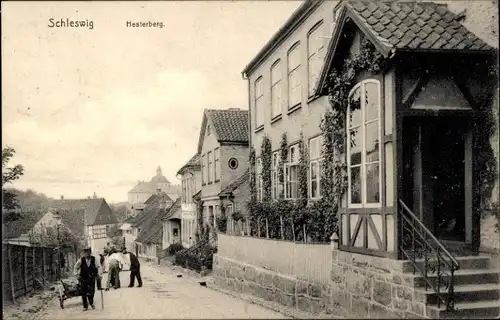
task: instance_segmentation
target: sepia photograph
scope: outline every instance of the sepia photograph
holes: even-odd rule
[[[2,234],[3,318],[8,320],[107,319],[498,319],[500,315],[500,223],[499,0],[163,0],[155,1],[1,1]]]

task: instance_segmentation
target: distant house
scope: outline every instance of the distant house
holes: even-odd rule
[[[223,110],[205,110],[202,121],[198,146],[198,152],[201,158],[201,199],[203,220],[206,225],[211,226],[210,229],[214,228],[217,217],[221,215],[221,202],[218,194],[225,189],[231,182],[241,176],[248,168],[248,157],[249,151],[248,142],[249,122],[248,111],[233,108]],[[224,207],[231,203],[222,203]]]
[[[177,199],[180,195],[180,186],[171,184],[171,183],[162,173],[161,167],[159,165],[157,169],[156,175],[151,178],[150,181],[138,181],[137,185],[132,189],[128,193],[128,200],[130,207],[136,214],[145,208],[145,203],[152,195],[156,194],[158,189],[165,193],[173,200]]]
[[[63,199],[54,201],[53,206],[53,210],[59,210],[63,224],[69,225],[72,229],[83,233],[86,242],[94,252],[98,252],[102,250],[108,241],[107,232],[110,227],[118,223],[118,222],[111,209],[105,199],[96,197],[87,199]]]
[[[179,198],[175,203],[166,200],[169,198],[159,196],[148,208],[151,210],[145,215],[140,225],[141,231],[135,241],[139,248],[138,253],[141,256],[152,258],[156,258],[160,256],[164,248],[162,243],[163,237],[163,226],[162,221],[168,214],[172,208],[176,206],[180,209],[180,202]]]
[[[250,171],[247,169],[241,176],[234,180],[218,194],[222,204],[225,204],[225,214],[227,218],[227,234],[244,235],[249,235],[248,215],[246,203],[250,196],[250,189],[249,185]]]
[[[197,214],[196,209],[196,205],[193,200],[193,195],[201,190],[201,175],[200,154],[195,154],[176,174],[180,175],[182,181],[181,185],[182,189],[181,198],[181,220],[179,229],[181,242],[184,247],[189,247],[195,243],[195,234],[197,230],[196,220]],[[164,225],[167,231],[170,225],[170,223]],[[164,236],[166,243],[170,241],[166,238],[167,232]],[[174,231],[172,228],[172,234]]]
[[[150,227],[149,223],[161,209],[169,208],[173,202],[167,194],[158,189],[156,194],[153,195],[145,201],[145,208],[135,216],[127,218],[120,228],[124,232],[125,242],[127,249],[140,255],[145,255],[145,251],[146,249],[142,242],[135,241],[144,233],[147,232]],[[161,227],[161,222],[158,223]]]
[[[13,221],[3,222],[3,243],[7,243],[26,246],[31,246],[30,235],[32,233],[35,226],[47,213],[46,211],[40,211],[23,212],[20,219]]]
[[[162,217],[162,243],[163,249],[168,248],[172,244],[177,243],[181,243],[181,235],[183,235],[183,230],[181,226],[182,210],[181,200],[179,198],[169,209],[167,213]]]

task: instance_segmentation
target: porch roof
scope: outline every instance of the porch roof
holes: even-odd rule
[[[318,81],[317,94],[320,94],[335,56],[335,52],[339,43],[344,26],[348,19],[352,20],[357,26],[370,40],[383,55],[387,57],[398,51],[427,52],[467,52],[488,53],[496,50],[467,29],[460,22],[464,14],[455,14],[447,9],[447,5],[430,2],[377,1],[357,0],[345,0],[339,7],[338,23],[329,46],[324,66]]]

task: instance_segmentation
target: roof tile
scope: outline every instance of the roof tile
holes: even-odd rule
[[[248,110],[232,109],[212,109],[207,111],[207,116],[210,118],[213,125],[219,141],[234,142],[248,142],[249,123]]]
[[[489,50],[493,49],[464,27],[459,21],[455,20],[456,15],[449,11],[446,6],[429,2],[404,2],[392,1],[388,2],[359,0],[347,0],[347,7],[353,14],[357,15],[368,30],[386,47],[399,49],[403,48],[414,49],[430,49],[443,50],[456,49]]]

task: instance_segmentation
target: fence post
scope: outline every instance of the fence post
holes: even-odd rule
[[[307,241],[306,236],[306,227],[304,223],[303,225],[303,229],[304,243],[308,242]]]
[[[15,302],[15,292],[14,277],[12,263],[12,256],[11,249],[12,247],[9,243],[8,246],[8,258],[9,270],[11,293],[12,301]]]
[[[33,247],[32,250],[32,260],[33,270],[33,291],[35,290],[36,284],[37,269],[36,266],[36,258],[35,260],[36,254],[35,247]]]
[[[280,216],[280,227],[281,235],[281,239],[284,240],[284,236],[283,223],[283,219],[281,215]]]
[[[45,249],[46,248],[42,247],[42,280],[45,287],[46,283],[46,279],[45,281],[46,275],[46,258]]]
[[[292,223],[292,227],[293,241],[295,242],[296,241],[295,232],[295,227],[293,221]]]
[[[268,223],[268,219],[267,216],[265,221],[266,223],[266,238],[269,238],[269,234]]]
[[[23,254],[24,252],[24,262],[23,266],[24,272],[24,285],[25,293],[27,296],[28,290],[28,278],[27,261],[27,251],[28,253],[27,247],[24,247]]]

